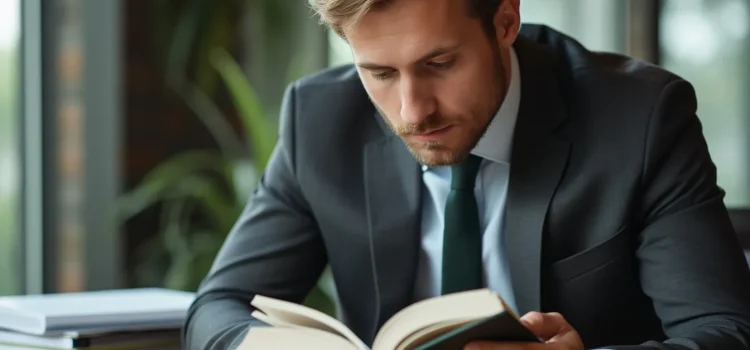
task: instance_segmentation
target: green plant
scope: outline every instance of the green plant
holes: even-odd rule
[[[19,265],[20,259],[19,253],[21,233],[19,229],[20,225],[18,211],[20,207],[19,189],[20,179],[17,175],[19,163],[15,161],[15,155],[17,151],[18,123],[22,122],[18,114],[18,89],[19,85],[18,76],[18,44],[11,47],[0,47],[0,278],[3,282],[0,286],[0,295],[9,294],[15,294],[21,292],[20,278],[19,274],[21,270]]]
[[[152,169],[138,185],[120,198],[118,217],[123,221],[149,210],[157,210],[160,217],[158,235],[139,248],[135,278],[139,285],[159,285],[180,290],[195,290],[208,271],[218,250],[240,214],[264,169],[277,140],[276,121],[266,110],[246,73],[228,52],[247,39],[245,30],[240,31],[243,15],[250,14],[254,39],[264,39],[250,44],[255,56],[260,54],[270,60],[283,62],[285,57],[274,58],[292,31],[293,21],[284,16],[291,6],[298,6],[297,1],[281,0],[155,0],[151,2],[155,60],[163,63],[165,87],[180,98],[213,137],[217,146],[217,150],[194,150],[175,155]],[[326,270],[317,286],[306,299],[307,304],[330,314],[335,314],[335,292],[330,271]],[[236,132],[214,101],[221,85],[225,86],[240,117],[240,130]],[[289,62],[286,82],[306,73],[303,56]]]
[[[195,290],[208,271],[217,252],[242,210],[269,158],[277,140],[277,131],[265,112],[255,91],[237,62],[223,49],[215,48],[210,60],[227,88],[239,113],[245,138],[235,133],[220,111],[202,90],[186,81],[178,91],[216,140],[219,150],[194,150],[178,154],[158,165],[130,192],[121,197],[118,207],[120,218],[130,218],[154,206],[160,206],[160,236],[145,246],[138,271],[139,279],[145,281],[157,281],[163,278],[165,287],[186,290]],[[330,314],[336,313],[331,290],[330,273],[326,271],[318,287],[308,297],[307,304]],[[166,270],[157,268],[166,265]],[[253,151],[247,156],[248,149]]]

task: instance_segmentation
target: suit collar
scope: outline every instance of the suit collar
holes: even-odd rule
[[[514,45],[518,54],[522,81],[520,109],[514,137],[506,208],[505,239],[510,268],[511,282],[515,292],[518,314],[541,310],[541,261],[543,237],[548,208],[567,165],[570,142],[557,131],[567,117],[565,105],[560,88],[561,78],[561,69],[554,53],[546,46],[537,44],[534,40],[536,27],[523,32]]]
[[[560,85],[566,78],[564,64],[559,58],[551,46],[541,44],[536,41],[542,41],[545,34],[543,27],[531,26],[525,28],[514,44],[518,59],[521,75],[521,94],[519,114],[519,118],[531,119],[536,127],[534,133],[547,135],[554,132],[567,118],[567,110]],[[534,114],[529,112],[553,112],[548,114]],[[519,129],[517,124],[516,133]]]

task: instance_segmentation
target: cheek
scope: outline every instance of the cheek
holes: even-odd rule
[[[384,116],[392,123],[396,125],[400,124],[400,108],[401,104],[398,92],[396,88],[387,84],[387,83],[376,81],[371,81],[371,79],[362,79],[364,87],[375,106],[387,115]]]
[[[441,112],[447,115],[462,118],[470,118],[480,107],[485,95],[483,91],[489,88],[487,84],[486,73],[476,72],[469,69],[464,69],[441,82],[437,87],[439,90],[439,99],[441,102]]]

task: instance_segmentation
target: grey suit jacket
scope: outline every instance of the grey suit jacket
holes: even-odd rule
[[[696,97],[691,85],[675,75],[654,66],[622,56],[590,52],[571,39],[546,27],[525,25],[515,45],[522,73],[522,99],[513,145],[505,231],[512,278],[520,314],[533,310],[561,312],[580,334],[588,348],[608,346],[618,349],[746,349],[750,340],[750,273],[732,228],[696,113]],[[280,139],[258,188],[224,244],[191,309],[185,329],[185,347],[191,349],[224,349],[236,344],[252,321],[249,302],[256,293],[301,303],[326,264],[330,264],[335,277],[346,323],[368,344],[384,321],[411,302],[419,250],[421,170],[398,137],[393,135],[375,111],[353,67],[341,67],[306,78],[288,87],[281,116]]]

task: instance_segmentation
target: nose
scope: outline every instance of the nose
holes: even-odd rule
[[[413,78],[403,76],[400,82],[401,98],[401,108],[400,112],[402,120],[405,124],[415,125],[421,123],[426,118],[436,112],[436,102],[429,86]]]

